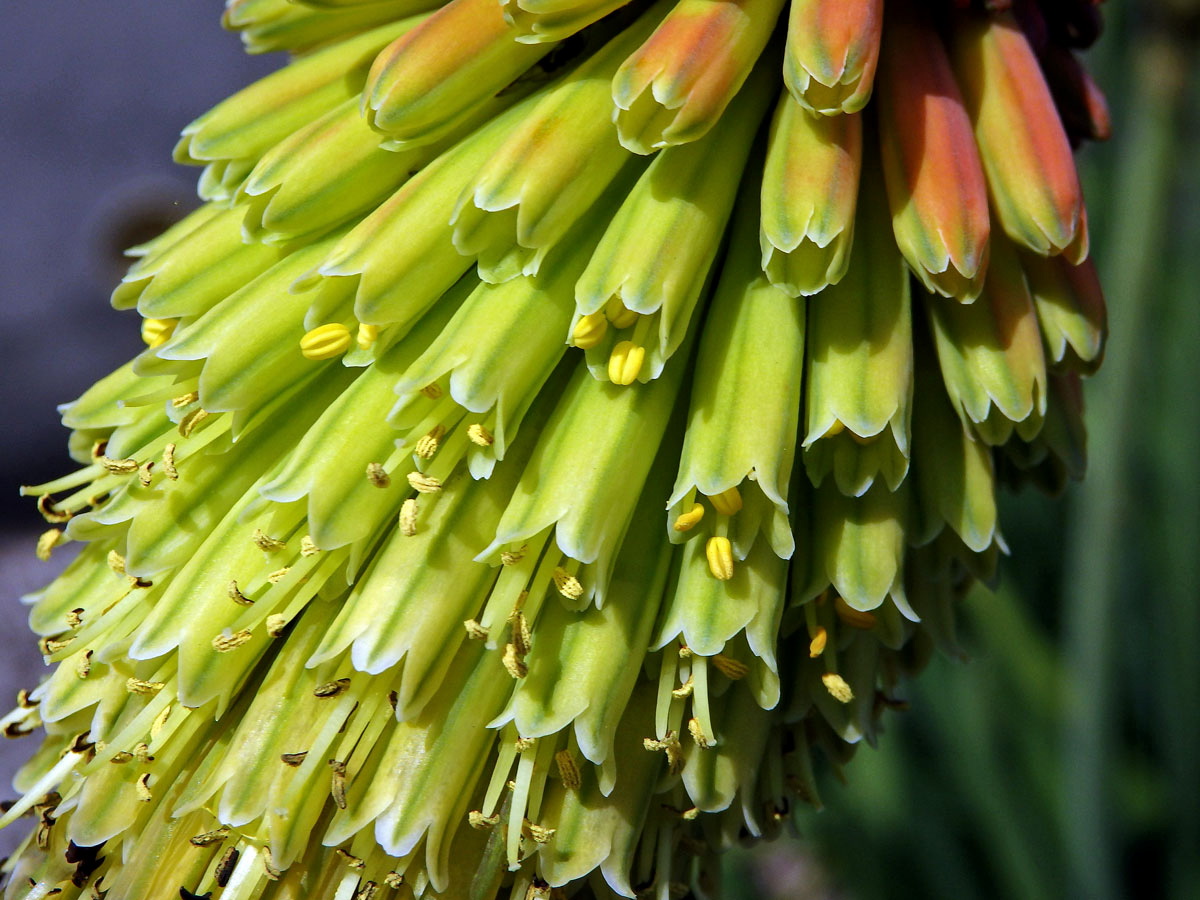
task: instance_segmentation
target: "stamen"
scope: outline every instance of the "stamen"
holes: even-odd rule
[[[293,768],[298,767],[302,764],[308,755],[308,751],[302,751],[293,753],[285,753],[281,754],[281,761],[286,765]]]
[[[504,666],[510,675],[515,679],[519,679],[523,678],[527,675],[528,669],[523,659],[518,655],[516,646],[512,643],[508,643],[505,648],[502,660]]]
[[[489,816],[485,816],[480,810],[473,810],[468,813],[468,822],[471,827],[480,830],[489,828],[499,823],[500,817],[499,813]]]
[[[147,460],[138,470],[139,481],[143,487],[150,487],[152,483],[152,470],[155,463],[151,460]]]
[[[223,841],[228,837],[232,830],[227,826],[222,826],[217,829],[194,836],[188,841],[192,846],[199,847],[203,847]]]
[[[280,637],[290,621],[285,614],[277,613],[266,616],[265,625],[265,629],[269,637],[274,639]]]
[[[677,516],[673,524],[673,529],[678,532],[687,532],[693,529],[702,519],[705,513],[704,505],[694,502],[690,510]]]
[[[685,699],[693,693],[694,687],[694,679],[689,675],[687,681],[679,687],[671,690],[671,695],[679,699]]]
[[[156,738],[165,725],[172,712],[172,704],[167,704],[160,712],[151,723],[150,730],[151,739]]]
[[[627,308],[620,298],[613,296],[606,304],[604,308],[604,314],[616,329],[624,329],[632,326],[639,320],[639,314]]]
[[[434,427],[417,441],[414,450],[415,455],[426,460],[431,459],[436,453],[439,447],[441,438],[445,433],[445,427],[440,424],[434,426]]]
[[[347,690],[350,685],[350,678],[341,678],[333,681],[324,683],[316,687],[313,692],[313,695],[318,698],[327,698],[339,695]]]
[[[361,869],[365,867],[365,862],[362,858],[355,856],[343,849],[339,848],[336,851],[338,856],[342,857],[350,868]]]
[[[331,759],[327,761],[331,771],[331,795],[337,807],[343,810],[347,808],[347,803],[345,794],[347,785],[346,766],[345,762],[335,759]]]
[[[503,551],[500,556],[503,566],[511,566],[516,564],[524,558],[528,548],[528,544],[523,544],[515,550]]]
[[[41,534],[37,541],[35,552],[36,557],[42,561],[49,561],[52,550],[63,542],[63,533],[60,529],[54,528],[46,531]]]
[[[301,540],[301,548],[300,552],[302,557],[310,557],[321,552],[320,548],[316,545],[310,535],[304,535]]]
[[[810,658],[817,658],[824,652],[828,638],[827,630],[822,626],[818,626],[815,634],[812,638],[809,645],[809,654]]]
[[[470,441],[479,446],[486,447],[494,445],[494,436],[481,423],[472,423],[467,430],[467,434]]]
[[[148,784],[150,777],[150,773],[145,773],[135,782],[135,788],[137,792],[139,800],[143,802],[151,802],[153,799],[153,795],[149,788]]]
[[[715,510],[718,514],[730,516],[735,514],[743,508],[743,501],[738,488],[734,486],[726,490],[708,497]]]
[[[202,408],[197,408],[182,419],[178,427],[179,434],[183,437],[189,437],[190,435],[201,422],[209,416],[208,412]]]
[[[423,474],[419,472],[412,472],[407,475],[407,479],[411,487],[420,493],[436,493],[441,491],[442,487],[442,483],[437,479]]]
[[[596,312],[581,317],[572,331],[571,341],[576,347],[586,350],[596,346],[602,341],[607,331],[608,323],[603,312]]]
[[[252,539],[256,546],[265,552],[270,553],[276,553],[286,548],[286,542],[274,538],[269,536],[260,529],[256,529],[253,535]]]
[[[614,347],[609,358],[608,371],[609,380],[614,384],[621,385],[631,385],[637,378],[643,364],[645,355],[645,348],[628,340],[618,342]]]
[[[578,790],[582,783],[580,770],[572,755],[568,749],[564,749],[557,752],[554,757],[561,781],[568,790]]]
[[[683,769],[684,757],[676,732],[672,730],[667,732],[662,740],[647,738],[643,739],[643,745],[646,750],[653,751],[665,751],[668,759],[668,770],[670,775],[676,775]]]
[[[366,468],[366,474],[369,481],[372,485],[378,488],[387,488],[391,483],[390,477],[381,463],[375,462],[370,462]]]
[[[381,326],[363,323],[359,323],[357,331],[356,342],[359,348],[363,350],[369,350],[379,337]]]
[[[420,393],[429,398],[435,400],[441,398],[444,392],[440,385],[432,383],[420,389]]]
[[[234,580],[229,583],[227,591],[231,600],[240,605],[245,606],[249,606],[253,605],[255,601],[245,596],[240,590],[236,581]]]
[[[482,626],[479,622],[474,619],[468,619],[463,623],[469,639],[478,640],[486,640],[489,635],[488,630]]]
[[[74,512],[70,511],[60,511],[55,509],[53,502],[48,494],[43,494],[38,497],[37,504],[37,508],[45,520],[50,523],[62,523],[68,521],[74,516]]]
[[[214,649],[218,652],[229,652],[243,645],[251,640],[253,634],[248,630],[242,630],[228,635],[222,634],[213,638],[211,643]]]
[[[720,536],[714,536],[709,538],[705,549],[710,573],[716,578],[723,581],[729,581],[733,576],[734,567],[731,544],[728,538]]]
[[[570,600],[578,600],[584,592],[583,586],[573,574],[560,566],[553,570],[552,578],[558,591],[564,597]]]
[[[134,677],[129,677],[126,681],[126,690],[131,693],[146,695],[156,694],[166,686],[164,682],[145,681]]]
[[[401,533],[406,536],[412,536],[417,533],[416,524],[416,519],[418,511],[418,506],[415,498],[408,498],[402,505],[399,516],[399,525]]]
[[[309,330],[300,340],[301,354],[307,359],[316,361],[332,359],[343,354],[350,347],[351,337],[349,329],[341,323],[328,323]]]
[[[194,403],[199,400],[199,393],[196,391],[192,391],[175,397],[170,400],[172,408],[177,409],[181,409]]]
[[[121,475],[132,474],[138,470],[139,463],[134,458],[114,459],[103,455],[98,461],[110,474]]]
[[[403,877],[401,874],[390,870],[384,878],[384,883],[388,888],[395,889],[399,889],[403,883]]]
[[[178,480],[178,473],[176,468],[174,455],[176,447],[176,443],[167,443],[164,448],[163,453],[163,465],[164,471],[168,479],[173,481]]]
[[[91,670],[91,658],[93,654],[93,650],[86,650],[77,660],[75,666],[75,673],[81,680],[89,677]]]
[[[78,628],[82,623],[84,614],[86,610],[82,607],[78,607],[67,612],[65,618],[67,624],[69,628]]]
[[[267,579],[271,584],[276,584],[283,580],[290,571],[290,567],[286,566],[268,574]]]
[[[850,703],[854,698],[854,694],[848,683],[839,675],[835,673],[830,672],[823,674],[821,680],[828,691],[835,699],[844,704]]]
[[[142,340],[150,347],[156,347],[166,342],[172,335],[178,323],[177,319],[146,318],[142,320],[140,332]]]

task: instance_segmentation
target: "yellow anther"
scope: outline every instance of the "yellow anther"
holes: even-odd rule
[[[611,353],[607,370],[610,381],[615,384],[622,385],[633,384],[641,370],[645,354],[645,348],[630,341],[626,340],[616,344]]]
[[[213,638],[211,643],[214,649],[218,652],[226,652],[231,651],[243,645],[251,640],[253,634],[248,630],[242,630],[228,635],[222,634]]]
[[[433,477],[425,475],[419,472],[412,472],[407,475],[407,479],[411,487],[419,493],[436,493],[442,490],[442,486],[441,481]]]
[[[322,551],[315,543],[310,535],[304,535],[301,540],[301,556],[306,557],[316,555]]]
[[[231,829],[227,826],[222,826],[216,829],[196,835],[189,839],[189,843],[193,846],[198,847],[204,847],[216,843],[222,842],[231,834]]]
[[[690,675],[685,683],[671,691],[672,696],[681,699],[685,699],[694,693],[694,679]]]
[[[536,746],[537,742],[536,738],[531,738],[519,736],[518,737],[514,744],[518,753],[524,753],[532,749]]]
[[[67,612],[65,616],[66,623],[69,628],[77,628],[83,623],[83,616],[86,611],[83,607],[77,607]]]
[[[347,780],[346,762],[336,759],[332,759],[328,761],[331,771],[331,795],[337,807],[344,810],[347,806],[346,796]]]
[[[402,505],[399,516],[399,525],[401,533],[405,536],[413,536],[417,533],[416,522],[418,510],[417,502],[415,498],[408,498]]]
[[[85,679],[89,677],[91,670],[91,658],[94,651],[88,650],[77,658],[75,665],[75,674],[81,679]]]
[[[367,465],[366,470],[366,474],[369,482],[374,486],[380,488],[387,488],[390,484],[390,477],[381,463],[373,462]]]
[[[202,408],[197,408],[190,413],[181,420],[178,426],[178,431],[181,436],[187,438],[201,422],[209,416],[208,412]]]
[[[142,694],[156,694],[165,686],[165,682],[155,682],[138,679],[130,676],[126,681],[126,689],[129,693]]]
[[[53,502],[48,494],[38,496],[37,507],[40,513],[47,522],[54,523],[60,523],[68,521],[74,516],[74,512],[67,510],[57,510]]]
[[[479,446],[487,447],[494,445],[494,436],[481,423],[472,423],[467,430],[467,434],[470,441]]]
[[[739,680],[745,677],[749,672],[749,667],[739,660],[724,654],[716,654],[710,660],[714,667],[728,678],[732,680]]]
[[[39,560],[46,561],[50,560],[51,552],[54,547],[58,546],[63,536],[63,532],[59,529],[53,528],[42,533],[38,538],[35,552],[36,556]]]
[[[512,677],[517,679],[524,678],[528,671],[527,665],[522,658],[518,655],[516,646],[512,643],[506,645],[502,659],[502,662],[505,668]]]
[[[177,319],[146,318],[141,323],[141,339],[150,347],[156,347],[166,342],[172,335],[178,323]]]
[[[172,398],[171,403],[172,408],[179,409],[186,407],[199,400],[199,393],[196,391],[191,391],[184,394]]]
[[[824,673],[821,680],[828,691],[835,699],[844,704],[851,702],[854,698],[854,694],[848,683],[839,675],[835,673]]]
[[[630,327],[637,322],[639,315],[625,306],[621,299],[613,297],[606,304],[604,310],[605,315],[615,328],[622,329]]]
[[[269,637],[273,638],[277,638],[281,636],[289,621],[285,614],[269,614],[265,621],[265,628]]]
[[[144,487],[150,487],[152,482],[152,470],[154,465],[153,461],[148,460],[139,467],[138,475],[140,484]]]
[[[490,816],[484,816],[480,810],[473,810],[468,813],[468,822],[471,827],[477,829],[485,829],[493,826],[499,823],[500,818],[498,814],[494,814]]]
[[[554,828],[533,823],[525,818],[522,828],[522,834],[540,844],[544,844],[548,842],[556,832]]]
[[[812,638],[809,645],[809,652],[810,658],[817,658],[822,654],[826,646],[828,638],[828,634],[826,630],[823,626],[819,626]]]
[[[172,712],[172,705],[168,704],[160,712],[151,723],[150,730],[151,739],[155,738],[165,725]]]
[[[164,448],[162,458],[164,471],[168,479],[173,481],[178,480],[178,474],[175,462],[175,457],[176,443],[167,443]]]
[[[719,536],[712,536],[706,544],[706,556],[710,572],[717,579],[726,581],[732,578],[734,567],[731,544],[728,538]]]
[[[443,390],[437,383],[432,383],[420,389],[420,393],[431,399],[439,399],[443,394]]]
[[[439,447],[441,438],[445,433],[445,428],[440,424],[434,426],[429,432],[421,437],[416,443],[414,451],[417,456],[423,459],[430,459],[435,455]]]
[[[502,564],[506,566],[511,566],[516,564],[522,560],[527,550],[527,545],[523,545],[513,550],[502,551],[500,556]]]
[[[368,350],[375,342],[378,338],[380,331],[380,326],[362,323],[360,323],[357,330],[356,341],[359,348],[363,350]]]
[[[703,505],[699,503],[694,503],[690,510],[677,516],[673,524],[673,529],[678,532],[686,532],[692,530],[702,519],[704,515],[705,509]]]
[[[143,802],[149,802],[153,800],[153,796],[148,785],[150,773],[144,773],[137,781],[135,785],[139,800]]]
[[[76,640],[74,636],[57,639],[48,637],[39,642],[43,655],[50,656],[64,649]]]
[[[322,699],[338,696],[350,688],[350,679],[344,677],[332,681],[323,683],[317,686],[313,692],[314,697]]]
[[[468,638],[476,640],[486,640],[489,636],[489,632],[476,619],[468,619],[463,622]]]
[[[282,753],[280,757],[282,762],[286,765],[293,768],[299,767],[304,761],[308,755],[308,751],[301,751],[290,753]]]
[[[338,848],[335,853],[342,858],[347,866],[354,869],[361,869],[365,867],[365,860],[350,853],[344,849]]]
[[[608,323],[605,316],[601,311],[580,317],[572,332],[572,344],[581,349],[589,349],[598,345],[606,334]]]
[[[276,584],[283,580],[290,571],[290,567],[286,566],[268,574],[267,579],[271,584]]]
[[[838,616],[843,622],[850,626],[864,630],[868,630],[874,627],[877,618],[870,612],[857,610],[850,607],[840,595],[835,602],[835,609]]]
[[[713,743],[704,732],[703,728],[698,718],[694,717],[688,721],[688,730],[693,740],[700,749],[708,749],[712,747]]]
[[[268,553],[274,553],[284,549],[287,545],[284,541],[273,538],[268,535],[260,529],[256,529],[252,537],[253,541],[258,548]]]
[[[583,587],[576,577],[561,567],[555,567],[552,577],[558,592],[569,600],[577,600],[583,593]]]
[[[844,430],[845,426],[840,420],[835,419],[832,424],[822,436],[822,438],[831,438],[839,434]]]
[[[668,730],[662,739],[644,738],[643,743],[644,749],[651,751],[665,751],[668,759],[668,768],[669,774],[674,775],[683,769],[684,755],[676,731]]]
[[[723,515],[734,515],[743,508],[743,502],[739,489],[735,486],[726,490],[708,497],[717,513]]]
[[[122,475],[127,474],[131,474],[137,471],[139,466],[137,460],[132,458],[118,459],[102,456],[98,461],[109,473]]]
[[[576,790],[580,787],[582,782],[579,767],[568,749],[562,749],[555,754],[555,761],[561,781],[568,790]]]
[[[311,360],[327,360],[343,354],[350,347],[351,339],[349,328],[340,323],[328,323],[308,331],[300,340],[300,348],[304,357]]]

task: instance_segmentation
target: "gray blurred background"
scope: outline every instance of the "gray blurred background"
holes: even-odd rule
[[[965,667],[940,658],[911,689],[912,711],[891,717],[879,751],[864,746],[848,770],[849,784],[825,783],[825,813],[798,812],[798,837],[728,858],[727,881],[731,898],[1015,898],[1030,900],[1200,897],[1200,313],[1200,3],[1195,0],[1109,0],[1107,34],[1086,60],[1112,103],[1115,138],[1080,154],[1096,255],[1110,304],[1112,336],[1104,369],[1087,387],[1091,466],[1089,480],[1056,502],[1030,492],[1004,499],[1004,531],[1014,551],[999,592],[977,591],[964,605],[964,640],[974,659]],[[16,597],[48,580],[69,555],[60,550],[51,564],[34,560],[33,545],[44,524],[16,486],[53,477],[71,468],[53,406],[72,398],[139,349],[136,316],[111,312],[106,297],[124,269],[118,253],[192,207],[194,173],[169,162],[178,129],[215,102],[279,63],[276,58],[251,58],[218,26],[219,0],[8,0],[0,6],[0,241],[0,411],[0,625],[11,636],[0,651],[0,708],[43,671]],[[17,764],[34,748],[31,740],[0,743],[0,796]],[[0,856],[16,837],[0,831]]]
[[[217,25],[223,4],[212,0],[6,0],[0,6],[0,416],[0,627],[8,637],[0,648],[0,706],[7,712],[17,686],[34,686],[44,670],[17,597],[48,582],[70,557],[70,547],[62,548],[48,564],[36,560],[31,550],[44,525],[30,500],[18,497],[18,485],[53,478],[72,469],[55,406],[78,396],[97,378],[124,362],[141,347],[136,314],[113,312],[106,299],[125,268],[121,250],[150,236],[194,206],[195,171],[173,165],[170,153],[181,128],[211,105],[280,64],[280,57],[248,57],[237,39]],[[0,794],[7,796],[11,774],[35,746],[32,739],[0,742]],[[21,829],[0,832],[0,857],[9,852]]]

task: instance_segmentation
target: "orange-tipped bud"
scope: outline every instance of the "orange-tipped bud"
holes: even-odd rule
[[[1085,207],[1069,143],[1038,62],[1027,39],[1010,14],[986,17],[963,17],[954,33],[952,49],[954,67],[974,128],[998,222],[1014,241],[1042,255],[1062,253],[1075,264],[1087,257],[1088,241]]]
[[[792,0],[784,62],[784,80],[789,90],[801,105],[815,112],[829,115],[860,110],[869,100],[878,59],[883,19],[883,0]]]
[[[647,41],[622,64],[613,81],[613,98],[617,107],[615,120],[622,145],[635,153],[648,154],[659,148],[697,140],[709,131],[742,86],[766,44],[782,5],[780,0],[682,0]]]
[[[986,183],[970,122],[939,36],[925,19],[903,13],[888,18],[888,37],[881,58],[879,104],[880,139],[887,192],[897,244],[908,263],[929,290],[967,302],[979,295],[986,271],[990,230]]]
[[[554,45],[517,43],[515,30],[506,22],[496,0],[453,0],[416,28],[399,38],[379,54],[371,68],[363,96],[363,112],[372,127],[398,141],[426,143],[442,136],[463,120],[477,106],[500,91],[550,50]]]

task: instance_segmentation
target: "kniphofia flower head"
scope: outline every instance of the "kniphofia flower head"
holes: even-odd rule
[[[77,471],[28,489],[50,524],[36,551],[84,545],[60,578],[27,599],[51,672],[3,721],[8,735],[45,731],[0,825],[32,811],[38,824],[7,865],[9,898],[104,896],[109,899],[674,897],[713,889],[713,855],[741,836],[776,833],[799,801],[819,807],[820,771],[845,765],[934,645],[955,653],[954,603],[976,579],[992,579],[1003,544],[995,507],[997,472],[1023,471],[1052,486],[1083,467],[1080,380],[1103,356],[1105,308],[1091,261],[1069,140],[1106,133],[1102,99],[1059,37],[1081,6],[1026,2],[1019,18],[973,3],[855,0],[504,0],[230,0],[224,20],[253,50],[290,49],[294,59],[186,126],[175,158],[202,167],[200,207],[136,254],[112,302],[139,312],[146,350],[62,409]]]

